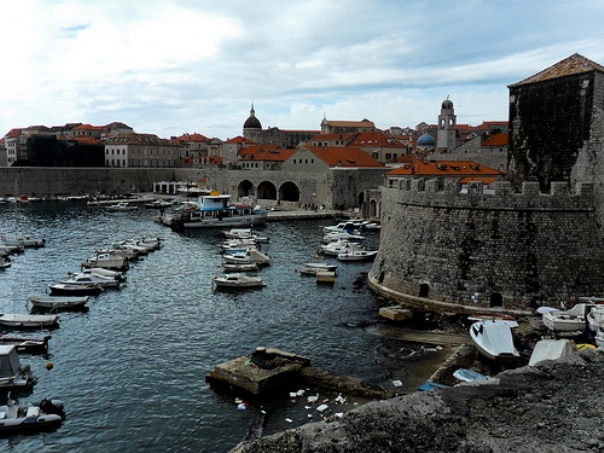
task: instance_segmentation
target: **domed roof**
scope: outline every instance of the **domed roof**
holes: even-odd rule
[[[256,118],[253,104],[252,104],[249,117],[245,122],[243,126],[243,129],[262,129],[262,126],[258,118]]]
[[[453,103],[450,99],[447,98],[447,99],[442,102],[442,109],[452,109],[454,108]]]
[[[430,146],[434,147],[436,146],[436,142],[434,138],[430,135],[426,133],[419,137],[417,141],[417,145],[420,146],[426,146],[430,147]]]

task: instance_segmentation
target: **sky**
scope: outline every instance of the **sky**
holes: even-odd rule
[[[508,119],[508,85],[526,78],[577,52],[604,66],[604,2],[589,0],[429,0],[220,0],[21,0],[0,2],[3,67],[0,73],[0,137],[11,129],[34,125],[59,126],[69,123],[85,123],[100,126],[117,121],[131,126],[138,133],[153,133],[164,139],[194,132],[224,140],[240,135],[252,103],[263,128],[274,127],[287,130],[319,130],[321,120],[372,120],[380,130],[393,126],[412,127],[423,121],[436,124],[442,100],[448,97],[453,101],[458,124],[477,124]]]

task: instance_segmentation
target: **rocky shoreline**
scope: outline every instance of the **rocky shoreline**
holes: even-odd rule
[[[275,451],[284,452],[341,452],[462,451],[468,452],[511,451],[567,452],[574,451],[602,451],[604,447],[604,388],[601,384],[601,378],[604,374],[604,350],[585,350],[559,360],[542,362],[533,367],[526,366],[502,372],[495,377],[442,389],[415,393],[386,400],[372,402],[347,412],[341,418],[333,417],[325,421],[309,424],[252,441],[239,444],[231,452],[238,453]]]
[[[597,377],[604,375],[604,350],[587,350],[560,360],[543,362],[533,367],[526,366],[533,348],[546,332],[539,318],[527,317],[514,331],[514,341],[522,356],[506,372],[497,364],[482,358],[471,343],[461,344],[431,377],[430,381],[451,386],[447,388],[415,393],[369,403],[324,421],[308,424],[258,439],[241,442],[231,453],[245,453],[267,451],[294,452],[302,451],[325,452],[392,452],[425,450],[430,451],[604,451],[604,388]],[[455,334],[468,330],[459,317],[439,317],[428,322],[439,331]],[[471,383],[461,383],[452,375],[457,368],[467,368],[491,377]]]

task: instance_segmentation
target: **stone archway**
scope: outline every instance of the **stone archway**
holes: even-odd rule
[[[281,185],[279,192],[279,200],[289,202],[300,202],[300,192],[298,187],[294,182],[288,181]]]
[[[258,185],[256,193],[256,199],[273,200],[277,200],[277,190],[275,186],[272,182],[268,181],[264,181]]]
[[[251,197],[255,196],[254,186],[252,182],[248,180],[244,180],[239,183],[238,188],[238,198]]]

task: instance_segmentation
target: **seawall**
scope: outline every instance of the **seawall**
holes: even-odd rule
[[[524,183],[522,193],[513,192],[509,182],[496,182],[493,191],[486,191],[481,184],[470,185],[466,193],[458,182],[404,180],[398,188],[384,188],[382,192],[382,222],[380,250],[370,272],[370,281],[375,290],[388,298],[388,292],[409,296],[410,304],[429,310],[431,300],[438,302],[448,311],[465,307],[523,310],[543,305],[558,306],[559,302],[604,293],[604,249],[598,231],[597,219],[593,205],[593,187],[589,184],[579,185],[576,193],[571,193],[566,183],[553,183],[549,193],[540,193],[538,183]]]

